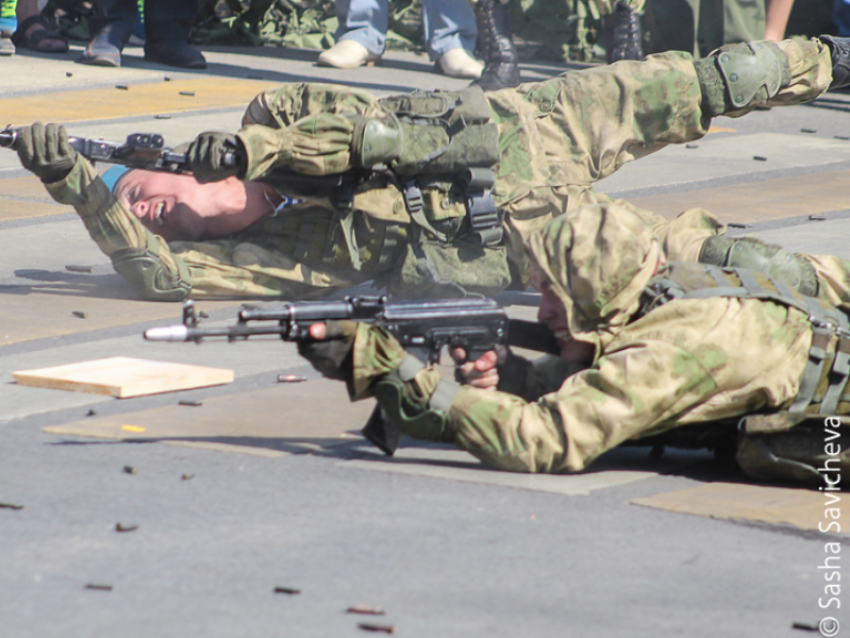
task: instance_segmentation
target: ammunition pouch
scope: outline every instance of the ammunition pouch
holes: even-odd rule
[[[397,117],[403,133],[404,142],[401,154],[388,165],[402,181],[406,206],[414,222],[438,239],[445,240],[425,219],[421,209],[423,178],[434,177],[453,182],[464,192],[467,204],[467,224],[462,236],[470,243],[492,246],[502,242],[502,221],[492,196],[495,177],[492,168],[499,160],[499,136],[497,126],[491,122],[491,111],[483,91],[476,86],[457,92],[420,92],[380,99],[381,106]]]
[[[442,442],[452,442],[453,435],[446,429],[446,415],[459,386],[456,382],[441,381],[427,403],[421,403],[410,398],[406,383],[412,381],[416,374],[423,366],[415,357],[408,355],[399,366],[377,382],[373,390],[374,395],[387,417],[402,433],[415,439]]]
[[[499,162],[499,137],[497,124],[490,122],[491,114],[489,104],[482,90],[476,86],[456,92],[418,92],[385,98],[378,100],[382,107],[398,119],[404,141],[402,152],[399,157],[391,162],[390,168],[403,179],[423,175],[440,175],[458,173],[470,167],[490,168]]]
[[[776,95],[780,89],[788,85],[791,79],[791,71],[787,57],[775,43],[766,40],[719,49],[707,57],[694,62],[703,94],[703,112],[709,117],[763,104]]]
[[[785,284],[805,296],[816,297],[818,293],[818,284],[817,275],[812,265],[802,258],[779,247],[753,237],[732,238],[724,236],[712,236],[703,243],[699,257],[699,262],[724,267],[738,267],[756,271]]]
[[[159,238],[149,233],[146,249],[127,249],[118,251],[110,256],[115,270],[123,278],[145,299],[157,301],[182,301],[188,297],[192,288],[188,269],[179,257],[174,257],[178,273],[176,279],[167,271],[160,257]]]

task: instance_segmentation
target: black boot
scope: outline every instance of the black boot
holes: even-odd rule
[[[841,89],[850,85],[850,38],[823,35],[818,38],[831,50],[832,66],[832,80],[829,89]]]
[[[639,13],[631,9],[621,0],[614,7],[613,13],[602,17],[603,36],[605,43],[607,61],[609,64],[621,60],[643,60],[642,37]]]
[[[485,62],[485,67],[480,78],[470,85],[481,87],[485,92],[516,86],[520,83],[520,76],[517,53],[512,41],[511,16],[509,5],[498,0],[478,0],[475,6],[475,14],[478,31],[479,51]]]

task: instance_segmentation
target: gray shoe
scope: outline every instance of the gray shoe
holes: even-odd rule
[[[87,46],[83,54],[78,60],[78,62],[90,65],[112,67],[121,67],[121,49],[124,45],[109,29],[96,34]]]
[[[13,32],[10,30],[0,30],[0,56],[10,56],[15,53],[16,49],[11,39]]]

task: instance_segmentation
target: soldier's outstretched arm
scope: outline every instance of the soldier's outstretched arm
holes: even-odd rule
[[[682,143],[702,137],[707,131],[712,117],[724,114],[738,117],[759,105],[795,104],[814,99],[829,88],[847,80],[833,79],[833,64],[849,76],[848,54],[833,54],[842,47],[826,38],[808,40],[796,38],[776,43],[758,42],[718,51],[696,62],[685,52],[669,52],[648,56],[644,62],[627,61],[564,74],[545,82],[528,84],[487,94],[500,130],[502,153],[498,176],[506,180],[550,182],[589,184],[612,174],[623,164],[656,151],[671,143]]]
[[[285,86],[258,94],[249,105],[243,118],[242,127],[236,134],[210,132],[200,135],[189,148],[188,157],[192,169],[200,182],[221,180],[231,175],[247,180],[261,179],[275,168],[286,167],[307,175],[339,174],[356,167],[367,166],[390,159],[398,141],[398,124],[380,107],[376,98],[368,93],[343,86],[305,83]],[[234,151],[241,159],[239,168],[223,166],[219,160],[224,149]],[[373,138],[364,142],[364,136]],[[365,129],[371,123],[372,129]]]

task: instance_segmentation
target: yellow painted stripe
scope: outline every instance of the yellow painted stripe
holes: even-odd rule
[[[19,177],[0,179],[0,195],[21,198],[32,199],[47,202],[54,202],[41,182],[35,175],[28,174]]]
[[[50,197],[39,180],[33,175],[28,175],[23,177],[0,179],[0,222],[12,220],[60,214],[67,212],[73,209],[54,202]]]
[[[711,125],[707,132],[710,133],[716,133],[727,132],[732,133],[737,132],[737,129],[726,127]]]
[[[245,106],[259,92],[279,85],[274,83],[249,80],[214,78],[206,78],[135,85],[129,85],[128,91],[114,88],[45,93],[24,97],[0,99],[0,112],[3,124],[24,125],[37,121],[59,121],[63,123],[96,120],[116,119],[141,115],[176,113],[231,106]],[[181,92],[195,94],[181,96]]]
[[[0,196],[0,222],[20,219],[24,219],[61,214],[74,210],[71,208],[57,204],[16,200],[9,200]]]

